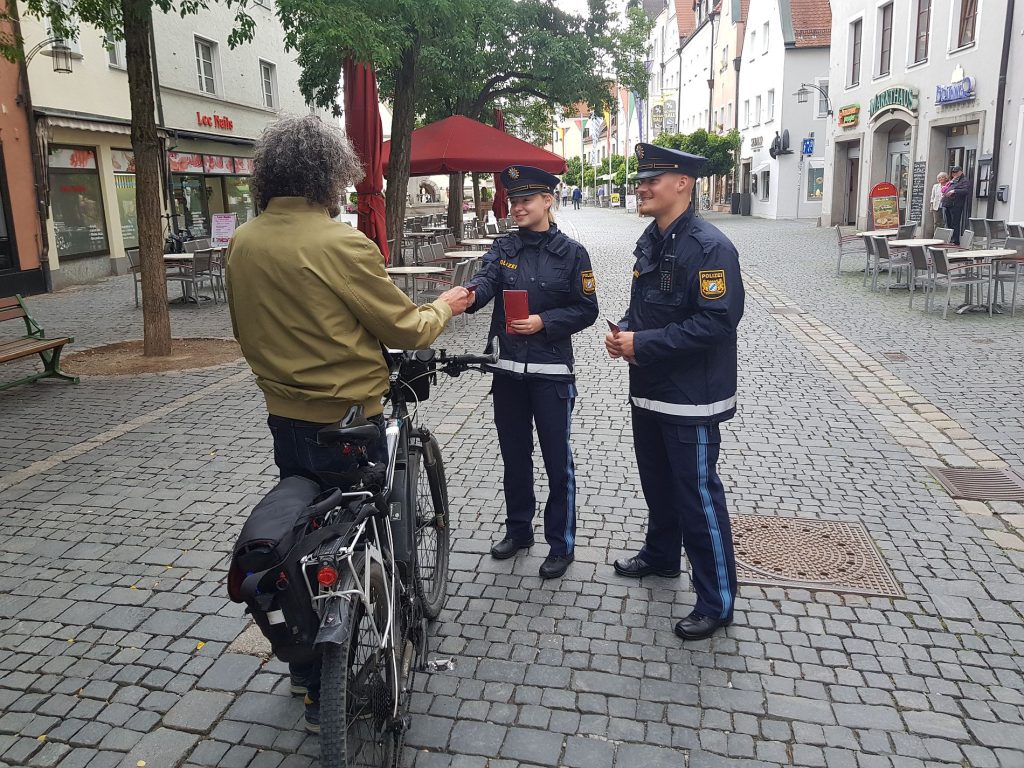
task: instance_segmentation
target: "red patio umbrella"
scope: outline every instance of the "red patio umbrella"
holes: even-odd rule
[[[378,103],[377,81],[371,65],[356,62],[351,58],[346,58],[343,68],[344,76],[344,102],[346,131],[365,169],[365,177],[355,185],[358,199],[357,228],[378,245],[386,264],[390,260],[387,240],[383,186],[384,171],[382,145],[383,135]]]
[[[494,175],[495,193],[494,199],[491,207],[496,219],[505,219],[508,215],[508,200],[506,188],[502,182],[500,176]],[[502,109],[495,109],[496,125],[496,129],[505,133],[505,121]]]

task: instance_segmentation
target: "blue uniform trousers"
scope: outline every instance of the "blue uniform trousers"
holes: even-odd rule
[[[697,598],[696,613],[718,619],[731,619],[737,587],[733,545],[724,489],[716,469],[720,440],[718,425],[681,426],[658,418],[657,414],[633,406],[632,413],[634,444],[642,487],[649,510],[648,530],[641,558],[660,569],[680,570],[681,548],[685,549]]]
[[[492,392],[495,420],[504,467],[504,489],[507,515],[506,534],[519,542],[531,540],[533,536],[532,522],[536,509],[532,458],[533,448],[533,426],[535,422],[549,484],[549,493],[544,513],[544,533],[552,555],[563,556],[573,552],[576,532],[575,501],[576,490],[574,466],[570,443],[571,419],[576,391],[574,383],[532,377],[516,378],[500,374],[494,374]]]

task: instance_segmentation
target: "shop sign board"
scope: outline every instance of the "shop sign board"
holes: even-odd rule
[[[874,96],[869,103],[869,115],[873,118],[883,110],[891,108],[897,108],[908,112],[912,114],[916,114],[918,107],[917,91],[907,87],[897,86],[882,91]]]
[[[900,223],[899,218],[898,191],[894,184],[883,182],[873,186],[869,194],[869,208],[871,213],[873,229],[897,229]]]
[[[206,174],[214,175],[231,174],[234,172],[234,165],[232,157],[225,156],[203,155],[203,169]]]
[[[634,194],[626,194],[626,208],[627,212],[637,212],[637,196]]]
[[[212,217],[211,246],[215,247],[226,247],[229,243],[237,225],[235,213],[214,213]]]
[[[171,172],[177,174],[184,174],[188,173],[203,174],[203,158],[201,154],[195,153],[181,153],[172,151],[168,153],[168,158]]]
[[[209,115],[196,111],[197,125],[204,127],[210,127],[225,130],[233,130],[233,121],[227,116],[215,114]]]
[[[85,170],[95,170],[97,167],[95,151],[91,149],[66,147],[51,147],[48,156],[48,167],[56,169]]]
[[[926,163],[923,161],[916,161],[913,165],[911,184],[910,206],[910,210],[908,214],[908,221],[913,221],[923,223],[924,207],[924,198],[927,179],[926,174]]]
[[[949,85],[937,85],[936,89],[935,104],[942,105],[960,103],[976,99],[976,83],[974,78],[970,76],[964,76]]]
[[[752,151],[760,151],[763,147],[763,136],[756,136],[751,138],[751,147]]]
[[[855,127],[859,122],[859,116],[861,108],[859,104],[852,104],[840,108],[838,114],[838,126],[842,128],[848,128]]]

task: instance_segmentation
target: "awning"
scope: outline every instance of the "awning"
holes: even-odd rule
[[[113,123],[51,115],[44,116],[49,127],[123,135],[131,135],[131,123],[125,124]]]
[[[765,170],[770,170],[770,162],[764,162],[759,165],[750,172],[753,174],[758,174]]]

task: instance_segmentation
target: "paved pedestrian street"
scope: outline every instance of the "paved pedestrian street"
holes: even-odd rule
[[[882,596],[755,576],[741,586],[734,625],[711,639],[683,646],[671,629],[694,603],[687,576],[634,581],[615,576],[609,562],[641,545],[647,517],[632,452],[625,366],[603,353],[603,321],[575,338],[580,392],[573,423],[580,526],[575,562],[561,581],[541,582],[542,543],[514,561],[494,561],[486,554],[503,521],[500,461],[485,376],[442,380],[420,415],[440,436],[446,455],[454,521],[450,597],[437,625],[433,655],[453,658],[455,668],[419,676],[403,765],[417,768],[803,766],[858,768],[955,766],[1021,768],[1024,764],[1024,508],[1019,501],[954,501],[929,468],[1024,468],[1024,315],[926,315],[901,291],[871,293],[854,273],[835,277],[835,234],[808,223],[713,217],[740,250],[747,288],[746,314],[740,328],[740,407],[723,431],[721,470],[733,515],[861,524],[896,588]],[[264,406],[247,367],[241,362],[185,373],[84,379],[77,387],[50,380],[0,393],[0,761],[8,766],[298,768],[317,764],[318,740],[301,732],[302,701],[289,695],[285,665],[262,657],[242,610],[225,596],[226,556],[248,511],[275,480]],[[129,277],[28,300],[47,331],[73,333],[78,349],[142,334]],[[603,317],[619,318],[628,300],[633,244],[646,222],[616,210],[560,211],[561,226],[591,249]],[[225,306],[172,306],[174,335],[230,337]],[[816,576],[810,548],[766,538],[754,520],[740,545]],[[486,313],[453,324],[438,345],[456,351],[481,349],[489,320]],[[861,554],[850,550],[831,564],[854,571]],[[781,521],[790,533],[813,536],[813,526]]]

